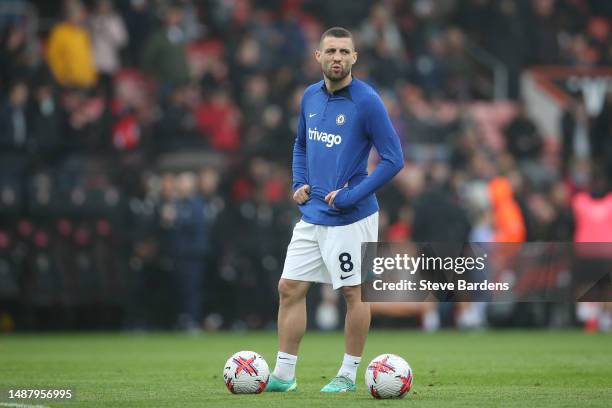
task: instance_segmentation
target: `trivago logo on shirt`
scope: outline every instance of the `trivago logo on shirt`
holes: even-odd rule
[[[318,141],[325,143],[325,146],[329,148],[339,144],[342,142],[342,136],[334,134],[325,132],[321,132],[316,129],[318,128],[311,129],[310,127],[308,130],[308,139]]]

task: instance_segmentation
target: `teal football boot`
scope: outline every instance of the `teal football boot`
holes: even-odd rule
[[[297,383],[295,378],[291,380],[287,381],[282,380],[278,378],[271,373],[269,380],[264,392],[288,392],[297,391]]]
[[[321,392],[328,393],[335,393],[352,392],[356,391],[357,387],[353,381],[347,377],[343,376],[338,376],[333,378],[330,382],[321,389]]]

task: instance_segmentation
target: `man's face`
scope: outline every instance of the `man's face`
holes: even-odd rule
[[[166,23],[169,26],[178,26],[182,24],[183,18],[183,13],[181,9],[176,7],[171,7],[167,12],[165,17]]]
[[[352,65],[357,61],[357,54],[354,48],[353,41],[349,38],[338,38],[328,36],[321,41],[320,48],[315,51],[315,58],[321,65],[325,77],[334,82],[341,81],[351,73]]]

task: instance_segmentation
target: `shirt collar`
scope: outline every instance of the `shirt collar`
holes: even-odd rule
[[[355,82],[356,78],[351,74],[352,80],[349,84],[344,87],[337,90],[332,93],[329,93],[327,89],[325,83],[325,79],[320,87],[324,90],[323,91],[332,96],[337,96],[344,97],[352,101],[352,98],[349,89],[354,82]]]

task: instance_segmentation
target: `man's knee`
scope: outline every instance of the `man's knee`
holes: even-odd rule
[[[349,305],[361,303],[361,287],[359,286],[352,286],[348,287],[343,287],[342,290],[343,295],[348,306]]]
[[[306,282],[280,278],[278,285],[278,290],[281,301],[290,301],[288,302],[299,300],[305,297],[310,283]]]

